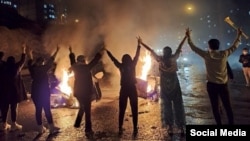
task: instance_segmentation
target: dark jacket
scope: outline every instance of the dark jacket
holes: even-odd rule
[[[7,62],[4,68],[4,80],[3,89],[4,93],[3,97],[6,102],[11,103],[18,103],[22,101],[27,100],[27,96],[23,81],[21,77],[21,69],[22,69],[25,62],[26,55],[24,54],[22,54],[21,59],[19,62],[12,64],[8,64]]]
[[[245,55],[241,54],[243,55],[240,55],[239,62],[243,64],[241,65],[244,67],[250,67],[250,54]]]
[[[38,99],[43,100],[41,99],[50,97],[50,88],[49,83],[48,72],[51,68],[53,64],[54,60],[54,57],[51,57],[46,63],[45,65],[38,66],[32,62],[34,61],[33,60],[29,60],[28,62],[28,66],[32,80],[32,82],[31,95],[32,99]]]
[[[70,71],[71,69],[74,73],[74,79],[75,77],[74,83],[74,96],[78,98],[83,98],[87,100],[90,100],[91,96],[92,96],[93,84],[92,78],[91,69],[97,64],[101,57],[101,54],[98,53],[94,58],[89,64],[85,64],[77,62],[76,62],[74,53],[70,53],[70,56],[69,54],[71,64]]]
[[[3,94],[4,94],[3,91],[4,77],[4,68],[6,63],[4,63],[6,62],[1,60],[0,63],[0,104],[4,101]]]
[[[107,51],[108,55],[114,63],[117,68],[119,68],[121,77],[120,81],[120,85],[123,86],[128,86],[135,85],[136,83],[136,65],[138,61],[140,52],[140,46],[138,46],[137,49],[136,54],[131,64],[127,64],[121,63],[110,53],[112,52]]]

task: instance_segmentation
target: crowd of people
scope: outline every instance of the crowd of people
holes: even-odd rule
[[[81,124],[84,113],[85,113],[85,134],[93,134],[91,119],[91,108],[93,81],[91,71],[94,66],[101,60],[102,56],[105,51],[111,60],[120,72],[120,84],[118,124],[119,129],[119,134],[122,134],[124,117],[128,99],[129,99],[133,118],[133,132],[136,136],[138,132],[138,98],[136,84],[136,67],[140,54],[141,46],[150,51],[155,60],[159,63],[160,79],[161,116],[162,128],[166,128],[169,134],[173,134],[175,124],[182,135],[185,133],[185,129],[186,121],[181,88],[177,73],[178,69],[177,64],[177,60],[180,55],[183,45],[186,40],[193,51],[203,58],[206,66],[207,92],[210,100],[213,113],[217,126],[222,124],[219,110],[221,101],[226,111],[228,119],[228,124],[234,124],[234,117],[229,95],[228,80],[233,77],[230,73],[231,70],[228,64],[228,58],[238,47],[241,40],[242,30],[238,28],[237,36],[231,47],[225,50],[220,50],[220,43],[218,39],[210,39],[208,42],[209,50],[206,51],[196,47],[191,38],[191,30],[188,28],[185,33],[185,35],[174,54],[172,54],[172,48],[168,46],[164,47],[162,56],[157,55],[152,48],[145,43],[138,36],[136,53],[133,59],[129,54],[124,54],[120,63],[112,54],[111,51],[104,47],[95,55],[93,60],[87,63],[86,56],[82,55],[75,56],[70,46],[69,51],[70,66],[69,71],[73,71],[75,79],[73,93],[80,105],[74,124],[74,128],[79,128]],[[35,116],[38,127],[39,134],[45,133],[46,129],[42,122],[42,110],[44,110],[47,121],[49,125],[49,130],[51,134],[59,132],[60,128],[54,125],[53,118],[50,106],[50,86],[48,80],[48,72],[51,68],[60,48],[58,46],[55,52],[46,62],[44,57],[37,57],[33,58],[33,54],[31,49],[27,49],[24,43],[20,61],[17,62],[13,56],[8,57],[6,61],[2,60],[4,53],[0,51],[0,98],[2,119],[1,130],[21,130],[23,126],[17,123],[17,119],[18,103],[27,99],[20,73],[25,63],[26,57],[28,56],[28,67],[32,80],[31,93],[31,97],[35,106]],[[246,81],[248,87],[250,84],[250,55],[247,48],[243,48],[243,53],[240,57],[239,62],[243,64],[243,69]],[[11,124],[7,124],[7,114],[10,108],[11,114]],[[28,55],[26,55],[26,51],[28,51]]]

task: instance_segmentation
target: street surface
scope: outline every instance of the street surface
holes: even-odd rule
[[[157,102],[147,99],[139,98],[139,116],[138,125],[139,127],[138,134],[135,138],[132,133],[133,129],[131,112],[129,104],[128,105],[125,116],[124,128],[125,130],[122,136],[118,136],[118,102],[119,88],[115,89],[101,88],[102,90],[103,96],[101,100],[97,102],[94,101],[92,105],[92,122],[94,133],[93,139],[87,139],[84,133],[84,118],[81,127],[77,129],[73,127],[74,121],[78,109],[67,107],[52,108],[53,117],[55,124],[61,128],[61,132],[56,135],[50,136],[48,132],[40,136],[36,130],[35,112],[32,100],[26,101],[19,105],[19,110],[18,123],[23,125],[23,132],[0,132],[0,141],[29,141],[33,140],[42,141],[48,140],[49,141],[70,141],[99,140],[110,141],[137,140],[150,141],[154,140],[175,141],[185,141],[185,136],[183,137],[178,134],[171,137],[167,134],[166,130],[161,128],[160,113],[160,106],[159,101]],[[182,90],[187,124],[196,124],[200,125],[207,124],[215,124],[206,90],[206,84],[204,71],[199,71],[193,66],[182,69],[178,72]],[[233,109],[235,117],[235,124],[250,124],[250,92],[249,94],[250,88],[244,87],[244,80],[241,71],[235,71],[235,78],[234,82],[230,82],[230,89]],[[222,110],[223,123],[227,123],[225,112]],[[46,128],[47,126],[47,122],[45,118],[43,118]]]

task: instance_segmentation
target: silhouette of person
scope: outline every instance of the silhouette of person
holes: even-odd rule
[[[45,114],[45,116],[49,125],[49,130],[50,134],[57,133],[60,129],[54,125],[53,119],[51,111],[50,98],[51,95],[50,90],[49,80],[48,76],[48,72],[51,68],[54,62],[54,60],[59,50],[58,46],[54,54],[46,61],[43,57],[39,57],[35,60],[33,60],[33,52],[34,51],[30,50],[29,55],[30,55],[30,59],[28,62],[28,68],[32,79],[31,92],[31,97],[35,106],[35,114],[36,120],[38,127],[38,132],[41,134],[45,132],[46,130],[42,122],[42,110],[44,110]]]
[[[0,51],[0,120],[2,117],[1,108],[2,110],[1,106],[2,108],[2,104],[4,100],[5,99],[1,96],[3,96],[3,88],[4,80],[3,82],[4,76],[4,68],[6,63],[3,59],[4,55],[4,52]]]
[[[24,87],[21,77],[20,73],[24,65],[26,56],[26,47],[24,43],[23,46],[23,50],[20,61],[16,62],[14,57],[10,55],[7,59],[6,64],[3,71],[4,79],[3,77],[4,84],[2,85],[3,87],[3,94],[1,98],[3,98],[2,109],[1,108],[2,116],[2,123],[3,121],[2,129],[5,130],[11,129],[12,130],[20,130],[22,129],[22,125],[20,125],[16,122],[17,118],[17,113],[18,103],[19,103],[24,100],[27,100],[27,96]],[[12,122],[10,126],[7,122],[7,119],[9,108],[10,105],[11,113],[11,120]]]
[[[78,56],[76,60],[75,59],[75,55],[72,51],[72,47],[69,47],[70,55],[69,54],[71,65],[70,69],[68,70],[73,71],[75,80],[74,81],[74,85],[73,92],[78,101],[80,106],[74,125],[74,127],[79,128],[84,114],[85,112],[85,131],[86,135],[90,135],[93,134],[91,119],[91,106],[93,91],[93,82],[92,77],[91,70],[98,62],[101,58],[101,54],[97,53],[94,58],[90,63],[87,63],[86,60],[85,56],[81,55]]]
[[[246,85],[248,87],[250,87],[250,58],[249,49],[247,48],[243,48],[242,53],[239,58],[239,61],[242,65],[243,72],[245,77]]]
[[[208,42],[209,47],[209,51],[205,51],[195,46],[191,39],[190,34],[190,29],[186,29],[186,35],[188,38],[188,43],[192,50],[203,58],[205,62],[207,75],[207,90],[210,100],[214,117],[217,125],[221,125],[222,124],[219,109],[219,98],[220,98],[224,107],[225,108],[228,120],[228,124],[234,124],[234,120],[233,111],[231,105],[229,92],[228,85],[228,79],[227,62],[229,55],[230,55],[238,48],[240,41],[242,33],[241,29],[238,29],[238,33],[236,38],[234,42],[231,47],[225,50],[219,51],[219,49],[220,43],[218,39],[210,39]]]
[[[151,48],[144,43],[142,41],[141,43],[146,49],[150,51],[153,56],[159,64],[160,78],[160,84],[161,88],[160,92],[161,104],[161,115],[162,125],[165,129],[169,125],[168,132],[171,136],[173,133],[173,129],[174,123],[176,124],[181,131],[182,134],[184,134],[184,129],[186,121],[185,120],[185,113],[183,103],[182,94],[181,89],[176,71],[178,70],[177,63],[177,59],[179,58],[181,51],[181,49],[187,37],[185,36],[184,38],[179,45],[175,53],[173,54],[172,55],[172,50],[171,48],[167,46],[163,48],[163,56],[160,56],[155,53]]]
[[[119,106],[119,134],[122,134],[123,130],[123,124],[125,111],[127,106],[127,101],[129,97],[132,113],[133,119],[133,128],[134,126],[133,133],[136,134],[137,134],[138,130],[137,123],[138,125],[138,100],[136,84],[136,66],[139,58],[140,50],[141,46],[140,48],[139,38],[138,40],[138,44],[135,56],[133,60],[132,60],[131,56],[127,54],[123,55],[121,64],[113,55],[112,55],[110,51],[106,50],[108,55],[115,65],[120,71],[121,79],[120,78],[120,83],[121,89],[120,87]]]

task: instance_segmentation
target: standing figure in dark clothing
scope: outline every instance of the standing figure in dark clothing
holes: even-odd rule
[[[1,96],[3,96],[3,87],[4,81],[3,83],[4,76],[3,78],[4,74],[3,76],[4,67],[6,62],[4,61],[3,60],[4,52],[1,51],[0,54],[0,118],[2,118],[1,110],[2,108],[1,109],[2,105],[2,104],[4,100],[5,99]]]
[[[239,61],[241,63],[242,63],[243,71],[245,78],[247,88],[248,87],[250,87],[250,58],[249,49],[247,48],[243,48],[242,53],[240,56]]]
[[[47,121],[48,121],[50,134],[57,133],[60,129],[54,125],[53,119],[51,111],[50,98],[50,87],[49,83],[48,72],[51,68],[54,62],[54,60],[59,50],[58,46],[54,54],[45,62],[45,59],[41,57],[37,58],[34,62],[33,57],[32,50],[30,50],[30,59],[28,62],[28,66],[32,80],[31,97],[34,103],[36,114],[35,112],[36,117],[36,121],[38,125],[38,132],[41,134],[45,132],[46,130],[42,123],[42,110],[44,110]]]
[[[22,101],[27,100],[27,96],[24,90],[23,84],[21,79],[21,75],[20,73],[22,69],[25,62],[26,54],[26,47],[27,46],[23,45],[23,52],[21,56],[21,60],[18,62],[16,62],[14,57],[10,55],[7,59],[3,74],[4,75],[3,80],[4,81],[3,88],[3,96],[0,98],[3,98],[1,110],[2,114],[2,120],[3,124],[1,128],[3,129],[1,130],[9,130],[7,129],[16,130],[21,130],[22,126],[17,123],[16,124],[17,116],[17,111],[18,103]],[[7,117],[9,109],[9,105],[10,106],[11,112],[11,122],[12,120],[11,127],[7,122]]]
[[[185,36],[179,45],[175,53],[172,56],[172,49],[169,47],[164,47],[163,52],[163,56],[159,56],[148,46],[144,43],[142,41],[142,44],[146,49],[150,51],[154,58],[159,62],[160,78],[160,82],[161,90],[160,94],[161,102],[161,115],[162,125],[165,129],[168,125],[168,132],[170,135],[173,134],[173,127],[175,122],[176,126],[180,129],[182,134],[184,134],[185,122],[186,124],[185,117],[185,113],[183,103],[181,88],[179,82],[177,74],[178,69],[177,64],[177,59],[179,58],[181,51],[183,45],[187,37]]]
[[[122,134],[123,130],[122,128],[123,124],[125,111],[127,106],[127,101],[129,97],[132,113],[133,119],[134,134],[137,134],[138,130],[137,124],[138,122],[138,100],[136,84],[136,66],[139,58],[140,50],[140,37],[138,40],[138,44],[136,52],[136,54],[133,60],[132,60],[131,56],[127,54],[123,55],[121,64],[113,55],[112,55],[110,51],[107,50],[107,53],[110,58],[114,63],[116,67],[120,70],[120,75],[121,77],[120,82],[121,90],[120,88],[119,105],[119,134]]]
[[[101,53],[97,53],[94,58],[91,62],[87,64],[86,61],[85,56],[81,55],[78,56],[76,60],[75,59],[75,55],[72,51],[72,47],[69,47],[70,55],[69,54],[71,64],[70,71],[73,71],[75,80],[74,81],[74,86],[73,90],[74,95],[77,99],[80,105],[80,106],[74,125],[74,127],[79,128],[84,114],[85,112],[85,131],[86,135],[90,135],[93,134],[91,119],[91,99],[93,92],[93,84],[91,70],[99,61],[101,57]]]

